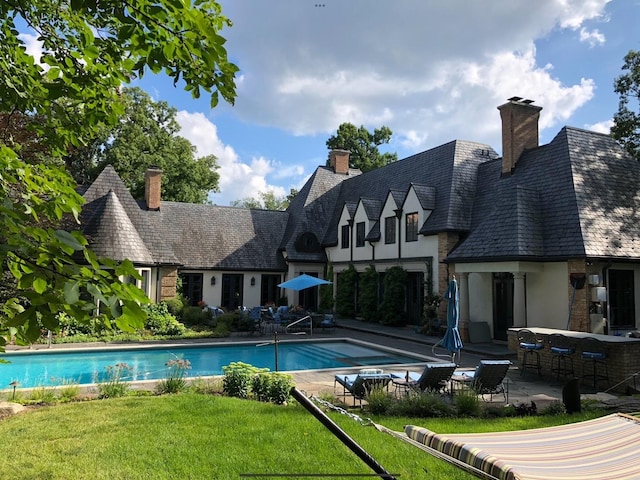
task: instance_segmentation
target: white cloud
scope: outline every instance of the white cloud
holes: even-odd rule
[[[176,118],[181,127],[180,135],[188,139],[197,149],[197,156],[216,155],[219,167],[218,171],[220,175],[219,188],[220,192],[210,194],[208,199],[219,205],[228,205],[231,201],[252,197],[257,198],[260,192],[274,191],[276,196],[282,196],[289,193],[284,187],[267,183],[267,177],[274,172],[273,162],[263,157],[254,157],[247,164],[241,160],[233,147],[224,144],[218,136],[217,126],[213,123],[202,113],[191,113],[183,110],[178,112]]]
[[[593,124],[589,125],[585,125],[585,129],[606,134],[610,134],[612,127],[614,123],[612,119],[607,120],[603,121]]]
[[[580,30],[580,42],[586,42],[592,47],[606,43],[605,42],[605,36],[596,29],[592,31],[587,30],[586,28],[582,27]]]
[[[553,75],[553,65],[537,65],[535,42],[560,29],[580,30],[584,41],[595,43],[605,41],[599,30],[585,28],[585,23],[604,18],[604,9],[609,0],[540,0],[532,1],[494,0],[490,3],[465,1],[431,2],[408,0],[393,2],[374,2],[363,0],[329,3],[323,9],[298,0],[283,0],[267,3],[256,0],[237,2],[223,0],[223,10],[234,22],[234,27],[226,32],[229,52],[234,52],[243,73],[234,112],[244,121],[279,128],[297,135],[331,134],[344,121],[371,128],[388,124],[400,146],[418,151],[457,138],[464,138],[496,144],[499,126],[496,107],[514,95],[531,98],[544,107],[540,128],[550,127],[567,118],[593,97],[594,81],[586,77],[569,85]]]
[[[40,64],[41,58],[43,54],[43,45],[41,41],[39,41],[37,36],[29,33],[22,33],[17,36],[25,44],[26,53],[34,58],[34,63],[39,64],[44,70],[48,70],[49,66],[46,64]]]

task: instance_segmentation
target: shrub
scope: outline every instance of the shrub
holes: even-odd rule
[[[354,318],[356,312],[355,305],[356,287],[358,274],[353,264],[350,264],[348,268],[339,274],[337,279],[338,287],[336,291],[336,312],[340,315],[347,318]]]
[[[373,265],[371,265],[360,275],[359,284],[359,304],[360,314],[366,322],[373,322],[378,320],[378,273]]]
[[[130,387],[128,383],[124,380],[134,368],[125,363],[119,363],[115,365],[105,367],[107,372],[105,380],[101,382],[95,379],[98,387],[98,398],[114,398],[126,395]]]
[[[74,400],[78,397],[80,390],[79,385],[76,383],[64,381],[62,386],[59,390],[59,397],[62,402],[68,402]]]
[[[182,315],[182,319],[185,324],[190,325],[212,325],[212,320],[214,319],[213,314],[209,310],[205,310],[201,307],[195,306],[188,306],[183,309]],[[215,326],[215,321],[213,323]]]
[[[173,315],[177,318],[182,319],[182,313],[185,306],[183,297],[178,296],[164,300],[163,302],[167,305],[167,309],[169,313]]]
[[[560,401],[553,401],[543,409],[542,408],[541,414],[546,415],[563,415],[566,413],[566,409],[564,403]]]
[[[454,400],[458,415],[463,416],[476,417],[481,415],[481,408],[480,401],[477,394],[472,390],[463,390],[456,393]]]
[[[55,403],[56,397],[55,389],[47,388],[41,386],[31,390],[28,395],[26,403],[35,404],[48,404]]]
[[[388,269],[384,278],[384,290],[383,299],[380,307],[381,323],[387,325],[404,325],[407,316],[405,311],[406,297],[406,293],[405,289],[407,274],[406,270],[399,266],[395,266]]]
[[[222,367],[224,375],[223,382],[223,393],[231,397],[244,398],[248,398],[252,384],[252,380],[255,375],[259,373],[269,371],[265,368],[260,368],[241,362],[232,362],[231,364]]]
[[[374,389],[366,396],[367,406],[367,410],[373,414],[378,415],[385,415],[389,410],[396,399],[385,389],[379,387]]]
[[[293,378],[291,375],[278,372],[272,372],[270,375],[270,382],[268,396],[268,400],[272,403],[281,405],[288,403],[291,389],[294,385]]]
[[[165,363],[167,371],[166,377],[156,385],[156,392],[162,394],[178,393],[185,390],[187,385],[185,378],[186,371],[190,369],[191,367],[189,360],[185,359],[172,359]]]
[[[144,305],[142,307],[148,316],[145,325],[145,329],[149,331],[154,335],[180,335],[184,333],[186,329],[184,325],[177,321],[174,315],[170,314],[166,303],[162,302],[161,303]]]
[[[392,404],[389,410],[388,414],[394,416],[403,416],[424,418],[435,417],[437,418],[453,416],[455,410],[439,395],[428,393],[422,393],[410,392],[409,394],[402,397]]]
[[[209,395],[218,393],[222,393],[222,388],[221,381],[217,379],[206,379],[198,377],[192,380],[190,386],[191,390],[196,393]]]

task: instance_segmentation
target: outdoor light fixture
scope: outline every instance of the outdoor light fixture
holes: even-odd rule
[[[216,278],[217,277],[213,276],[212,275],[210,283],[213,287],[216,283]]]
[[[255,277],[251,277],[251,278],[250,282],[251,286],[255,286]]]

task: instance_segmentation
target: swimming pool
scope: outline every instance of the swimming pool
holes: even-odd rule
[[[191,367],[186,373],[189,378],[222,375],[222,367],[234,362],[242,362],[275,371],[275,344],[269,341],[261,343],[190,345],[157,345],[134,348],[87,349],[69,351],[51,350],[35,352],[7,352],[0,357],[12,363],[0,364],[0,389],[8,389],[11,382],[17,381],[21,388],[62,385],[68,383],[84,385],[104,381],[106,377],[107,367],[123,362],[132,368],[126,381],[155,380],[165,378],[167,372],[165,364],[172,359],[184,359],[190,361]],[[420,363],[426,360],[405,353],[351,340],[280,341],[277,346],[279,371],[313,370]]]

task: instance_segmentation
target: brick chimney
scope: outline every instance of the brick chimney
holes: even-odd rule
[[[329,165],[333,168],[335,173],[342,174],[349,174],[349,162],[350,152],[346,150],[331,150],[329,154]]]
[[[162,169],[152,166],[147,169],[145,176],[145,200],[148,210],[160,210],[161,192],[161,187]]]
[[[533,101],[516,97],[511,97],[508,102],[498,107],[502,121],[502,175],[508,175],[513,171],[520,156],[525,149],[536,148],[539,144],[539,138],[538,123],[540,112],[543,107],[532,105]]]

